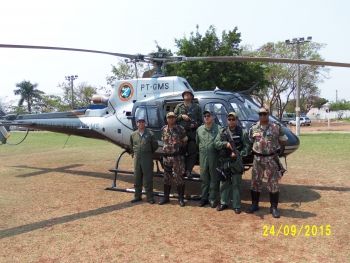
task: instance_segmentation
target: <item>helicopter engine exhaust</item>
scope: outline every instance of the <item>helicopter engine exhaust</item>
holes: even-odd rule
[[[6,144],[8,137],[9,139],[10,133],[11,132],[8,132],[4,126],[0,126],[0,141],[2,144]]]
[[[93,95],[91,100],[93,104],[103,104],[107,105],[108,101],[108,98],[102,95]]]

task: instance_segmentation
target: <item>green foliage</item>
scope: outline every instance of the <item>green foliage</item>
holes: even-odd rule
[[[33,84],[29,81],[27,81],[23,80],[22,82],[15,84],[18,89],[14,90],[14,94],[16,95],[20,95],[21,97],[18,106],[22,106],[25,101],[26,103],[28,112],[31,113],[32,111],[32,107],[34,103],[41,99],[41,96],[45,93],[37,89],[38,84]]]
[[[313,101],[312,106],[319,109],[325,104],[329,101],[328,100],[324,98],[319,97],[315,97]]]
[[[112,74],[111,76],[107,76],[106,81],[107,79],[107,84],[112,86],[115,81],[118,80],[129,79],[139,77],[142,75],[145,70],[145,68],[144,64],[140,63],[136,63],[136,69],[135,67],[135,63],[131,63],[124,60],[120,60],[117,64],[116,66],[112,65],[112,71],[111,69]]]
[[[191,85],[196,90],[203,90],[212,89],[217,86],[226,90],[239,91],[248,89],[258,82],[262,84],[265,83],[264,74],[264,69],[259,63],[219,62],[209,62],[200,61],[196,62],[189,62],[178,64],[171,64],[166,66],[167,71],[167,75],[174,75],[181,76],[187,79]],[[220,38],[218,35],[214,26],[210,26],[203,36],[199,31],[199,27],[197,25],[196,32],[191,32],[189,39],[185,37],[174,40],[178,49],[177,54],[190,57],[197,56],[231,56],[240,55],[243,50],[237,47],[241,41],[241,35],[238,31],[237,27],[227,32],[223,31]]]
[[[22,105],[20,106],[14,106],[10,107],[10,113],[21,114],[29,113],[26,108]]]
[[[350,110],[350,101],[347,101],[343,100],[343,101],[331,103],[330,106],[330,110],[333,111],[346,110]]]
[[[269,108],[277,110],[279,119],[281,118],[284,111],[294,111],[292,108],[293,103],[295,109],[295,102],[288,103],[292,98],[296,96],[297,79],[297,65],[291,64],[286,64],[270,63],[266,65],[266,79],[269,84],[266,88],[254,93],[255,96],[261,105],[267,105]],[[317,84],[321,82],[324,74],[327,70],[319,66],[309,66],[300,65],[300,88],[300,106],[303,111],[307,111],[313,104],[312,98],[319,95],[319,91]],[[287,45],[283,42],[279,42],[275,43],[268,43],[264,45],[256,52],[251,52],[258,56],[284,58],[297,58],[296,47],[294,46]],[[321,56],[319,52],[324,45],[314,42],[311,42],[300,45],[300,59],[322,60]]]
[[[307,113],[312,107],[320,109],[323,105],[327,103],[328,101],[327,99],[316,96],[310,96],[306,98],[301,98],[300,103],[300,108],[302,113]],[[287,112],[291,112],[295,113],[296,101],[295,99],[290,99],[286,105],[285,104],[284,111]]]
[[[73,97],[74,103],[74,107],[76,108],[80,108],[88,106],[90,104],[92,96],[97,93],[97,88],[96,88],[92,86],[87,83],[81,83],[74,87]],[[72,92],[71,87],[69,83],[64,82],[64,83],[59,84],[59,86],[63,91],[64,93],[61,106],[64,108],[69,108],[71,107],[72,99]]]
[[[40,101],[41,102],[37,104],[35,108],[37,112],[45,113],[50,112],[57,112],[66,111],[70,109],[70,105],[64,102],[62,98],[62,97],[54,95],[43,95]]]

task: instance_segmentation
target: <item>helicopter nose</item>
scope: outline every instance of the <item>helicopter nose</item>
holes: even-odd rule
[[[284,132],[285,134],[288,138],[287,142],[284,149],[283,155],[288,155],[292,153],[298,149],[300,144],[300,141],[298,137],[290,130],[286,127],[283,127]]]

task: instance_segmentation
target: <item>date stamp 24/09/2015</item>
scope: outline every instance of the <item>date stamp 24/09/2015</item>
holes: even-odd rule
[[[293,224],[289,225],[289,224],[272,225],[264,224],[263,227],[262,232],[262,236],[264,237],[275,236],[273,237],[284,236],[289,236],[296,237],[300,236],[307,237],[315,237],[330,236],[332,235],[331,226],[330,224],[324,225],[312,225],[308,224],[304,225],[297,225]]]

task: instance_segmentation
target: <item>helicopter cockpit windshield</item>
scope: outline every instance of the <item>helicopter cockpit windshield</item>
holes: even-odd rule
[[[240,121],[256,122],[260,119],[258,114],[259,110],[259,106],[253,102],[248,99],[244,99],[244,101],[243,101],[236,99],[232,99],[231,98],[230,103],[232,107],[237,114],[238,117]],[[270,121],[271,121],[275,122],[279,120],[274,116],[270,115],[269,117]]]
[[[258,114],[259,110],[259,107],[257,105],[250,101],[246,99],[245,99],[243,103],[241,100],[233,99],[229,101],[232,107],[236,113],[239,119],[239,120],[244,121],[254,121],[254,122],[258,121],[259,118]]]

